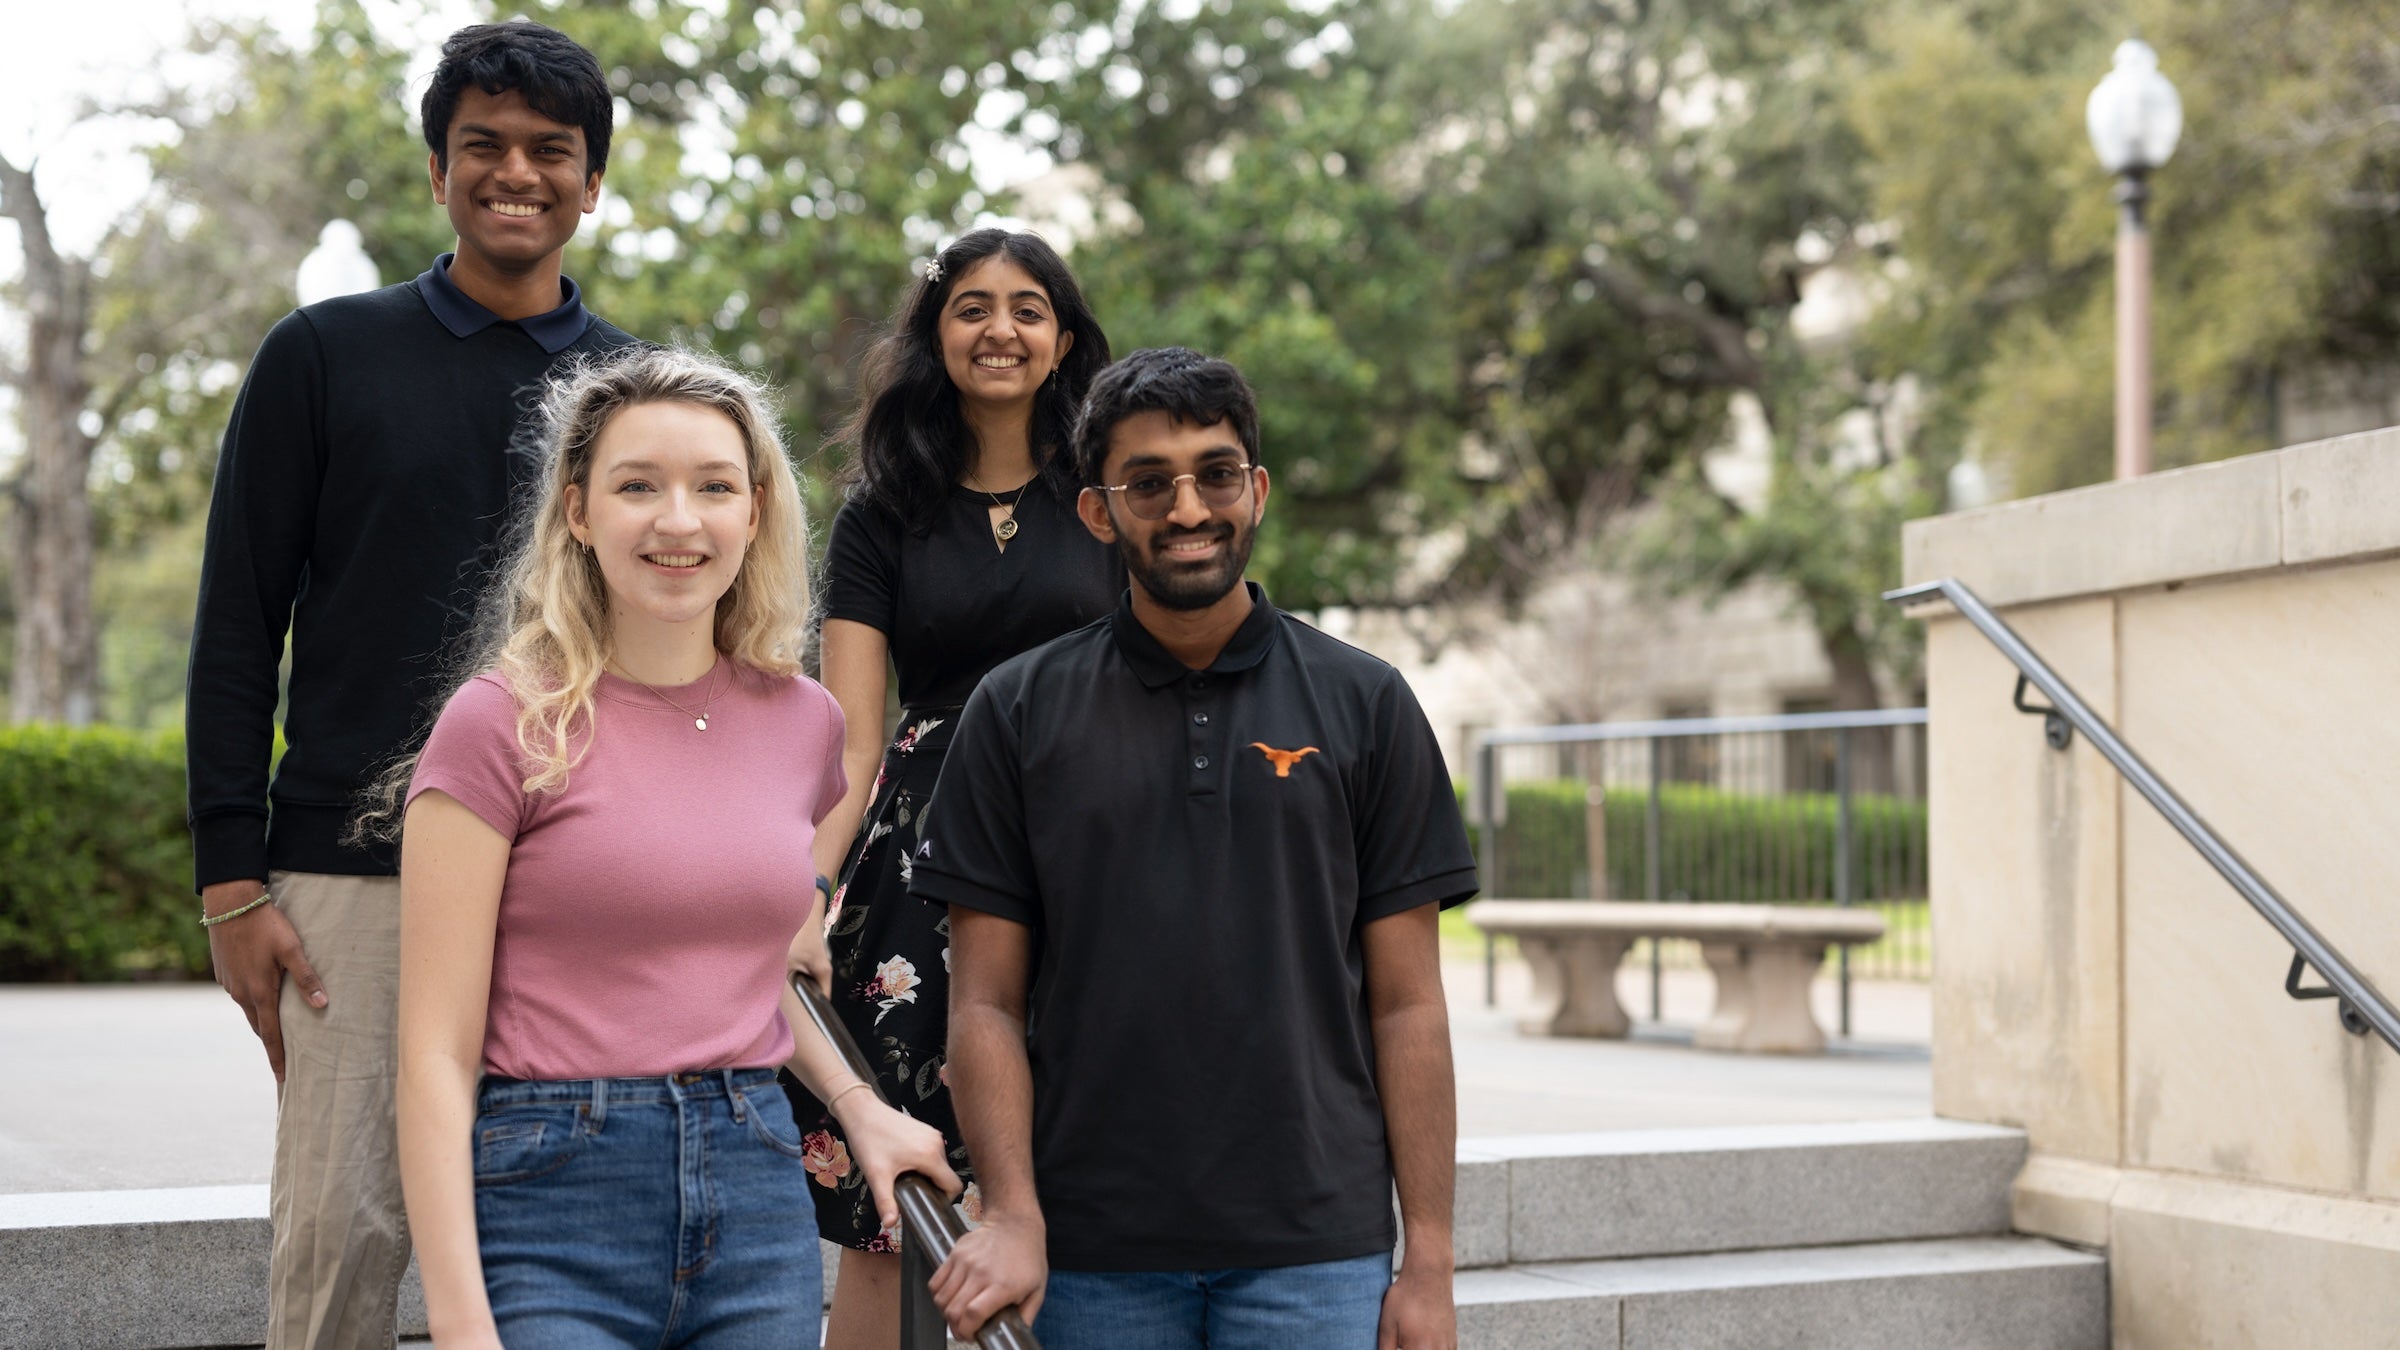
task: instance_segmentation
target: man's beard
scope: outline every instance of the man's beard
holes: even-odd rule
[[[1120,532],[1117,544],[1128,572],[1152,600],[1167,610],[1194,611],[1209,608],[1241,583],[1255,536],[1255,527],[1241,527],[1230,522],[1214,522],[1209,529],[1153,536],[1145,549]],[[1214,561],[1203,567],[1174,563],[1164,551],[1166,544],[1212,535],[1225,539],[1226,545]]]

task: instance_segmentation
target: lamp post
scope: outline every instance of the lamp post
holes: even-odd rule
[[[2182,109],[2175,87],[2159,72],[2155,50],[2137,39],[2128,39],[2116,48],[2112,71],[2095,87],[2087,103],[2087,133],[2104,168],[2120,180],[2115,196],[2121,207],[2116,249],[2116,479],[2138,478],[2150,471],[2153,404],[2151,385],[2151,247],[2145,216],[2148,174],[2169,161],[2182,130]]]
[[[357,227],[347,220],[335,219],[322,228],[319,244],[301,261],[294,284],[300,304],[307,305],[335,297],[372,290],[381,285],[378,270],[363,248],[363,236]]]

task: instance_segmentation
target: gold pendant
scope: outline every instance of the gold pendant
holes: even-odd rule
[[[1012,540],[1018,532],[1019,527],[1017,522],[1011,514],[1001,520],[992,528],[996,539],[1004,544]]]

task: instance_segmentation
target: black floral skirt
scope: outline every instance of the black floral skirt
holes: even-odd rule
[[[945,910],[910,896],[907,887],[927,801],[933,792],[959,709],[903,710],[897,737],[885,753],[869,807],[837,882],[829,909],[827,937],[832,967],[831,1003],[876,1070],[878,1087],[892,1106],[943,1131],[949,1162],[964,1181],[971,1176],[946,1083],[949,924]],[[863,1171],[853,1163],[837,1122],[808,1093],[786,1081],[805,1135],[806,1163],[821,1236],[845,1247],[870,1251],[897,1251],[898,1233],[880,1227]],[[973,1218],[977,1193],[970,1189],[964,1205]]]

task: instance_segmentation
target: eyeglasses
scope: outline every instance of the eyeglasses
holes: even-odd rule
[[[1253,466],[1216,463],[1192,473],[1171,476],[1155,471],[1139,472],[1125,484],[1101,487],[1099,491],[1124,494],[1125,503],[1136,517],[1147,520],[1164,519],[1174,508],[1182,482],[1191,482],[1203,506],[1213,510],[1232,506],[1240,502],[1251,481]]]

